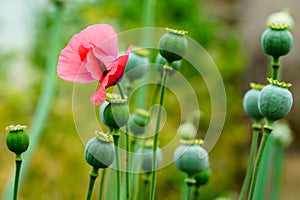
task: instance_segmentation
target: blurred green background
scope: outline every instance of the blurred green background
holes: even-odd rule
[[[260,35],[265,28],[265,20],[268,15],[287,6],[293,6],[293,2],[287,2],[283,5],[275,1],[255,1],[251,2],[232,0],[213,1],[185,0],[175,0],[171,1],[153,1],[153,26],[189,30],[188,35],[204,47],[217,65],[224,81],[227,98],[227,115],[223,131],[216,145],[210,153],[210,165],[212,169],[212,177],[209,183],[201,189],[201,199],[209,200],[222,196],[234,196],[240,190],[245,172],[251,136],[249,127],[250,121],[245,115],[242,109],[242,97],[250,81],[265,83],[268,59],[260,49],[259,39]],[[63,23],[62,40],[59,48],[62,49],[73,35],[89,25],[97,23],[109,23],[119,32],[141,27],[145,25],[145,14],[142,10],[145,2],[137,0],[62,1],[32,1],[28,2],[0,0],[2,11],[0,25],[1,36],[0,63],[0,194],[2,194],[14,172],[14,155],[7,150],[5,143],[6,126],[12,124],[26,124],[30,128],[34,119],[37,103],[42,90],[42,82],[48,75],[45,71],[46,62],[51,40],[50,31],[57,13],[57,9],[62,6],[66,11],[62,19]],[[84,199],[88,184],[88,172],[91,168],[84,162],[83,155],[84,145],[78,136],[74,122],[71,104],[73,84],[65,82],[56,77],[57,85],[54,100],[51,105],[49,118],[45,122],[42,136],[34,153],[26,175],[20,189],[20,199]],[[299,152],[299,140],[296,133],[300,128],[297,118],[297,114],[300,108],[297,102],[297,82],[299,59],[296,55],[299,48],[297,36],[298,27],[296,18],[295,41],[295,46],[290,55],[283,59],[283,63],[289,70],[283,69],[283,79],[294,84],[292,91],[296,97],[293,112],[287,117],[295,133],[294,144],[287,150],[284,169],[282,199],[292,199],[300,195],[296,188],[300,183],[300,177],[295,176],[300,165]],[[182,187],[183,174],[175,169],[174,164],[158,171],[157,199],[180,199]],[[201,119],[198,136],[203,138],[210,122],[210,96],[203,80],[193,77],[193,71],[189,71],[189,63],[183,61],[183,67],[178,71],[188,78],[193,86],[203,84],[203,87],[195,87],[201,109],[204,115]],[[161,135],[162,145],[177,131],[171,124],[177,120],[175,113],[169,116]],[[172,104],[166,104],[166,110],[172,111]]]

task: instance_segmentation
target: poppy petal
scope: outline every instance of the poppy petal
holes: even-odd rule
[[[106,96],[105,86],[101,83],[101,84],[98,88],[96,92],[90,97],[90,101],[94,104],[96,105],[100,104],[105,100]]]

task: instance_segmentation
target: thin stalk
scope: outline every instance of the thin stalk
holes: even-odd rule
[[[22,161],[21,155],[16,155],[16,159],[15,161],[16,165],[15,178],[14,185],[13,196],[13,200],[17,200],[18,191],[18,187],[19,183],[20,172]]]
[[[275,147],[275,155],[274,172],[274,176],[272,189],[271,198],[273,200],[278,200],[279,198],[280,191],[281,187],[280,188],[281,183],[282,167],[284,155],[284,150],[282,146],[276,142]]]
[[[140,194],[141,200],[145,200],[146,199],[146,195],[147,187],[149,184],[149,177],[151,173],[152,172],[149,172],[145,173],[143,178],[144,178],[142,187],[141,192],[141,196]]]
[[[253,200],[254,196],[254,193],[256,185],[258,174],[260,167],[260,166],[264,152],[268,138],[269,135],[271,131],[269,128],[265,127],[263,134],[263,136],[259,149],[254,170],[252,179],[250,189],[249,198],[247,199],[252,200]]]
[[[129,200],[130,198],[130,169],[131,171],[130,167],[131,163],[130,162],[130,144],[128,130],[129,132],[128,128],[128,124],[126,127],[126,131],[125,135],[126,139],[126,199]]]
[[[106,169],[105,168],[102,170],[100,184],[99,191],[98,200],[102,200],[103,194],[103,189],[105,181]]]
[[[193,196],[193,200],[198,200],[199,199],[199,195],[200,185],[199,187],[195,187]]]
[[[191,185],[187,185],[186,190],[186,195],[185,200],[190,200],[191,192],[192,185],[191,187]]]
[[[30,132],[31,138],[30,145],[25,155],[24,154],[21,176],[20,182],[22,183],[23,176],[22,174],[25,174],[29,166],[31,158],[36,147],[39,142],[41,136],[44,132],[44,128],[47,123],[48,117],[50,112],[52,108],[51,106],[54,98],[57,86],[56,81],[56,67],[58,58],[61,44],[61,33],[63,21],[64,10],[64,6],[58,6],[55,14],[55,18],[52,26],[50,32],[49,43],[48,54],[46,60],[45,78],[43,82],[41,95],[39,97],[35,112],[33,121]],[[13,181],[11,181],[8,186],[6,190],[4,190],[2,197],[4,199],[10,199],[12,192],[12,187]]]
[[[246,193],[247,193],[253,169],[255,157],[257,150],[257,146],[258,142],[259,134],[261,130],[261,125],[258,123],[254,122],[253,126],[252,141],[249,158],[248,165],[246,172],[246,175],[243,184],[241,192],[239,198],[239,200],[241,200],[245,199]],[[256,126],[257,125],[259,126]]]
[[[274,58],[272,57],[271,65],[272,67],[272,77],[274,80],[278,80],[279,78],[280,73],[279,75],[279,69],[280,65],[279,58]]]
[[[86,200],[90,200],[91,198],[94,185],[96,179],[98,175],[98,169],[92,168],[93,169],[89,172],[90,176],[90,181],[88,191],[86,198]]]
[[[117,200],[120,200],[121,182],[121,175],[120,168],[119,151],[118,145],[119,141],[119,136],[114,135],[113,137],[114,137],[115,154],[116,158],[116,171],[117,183],[116,181],[117,187]]]
[[[164,100],[164,96],[166,87],[165,87],[167,79],[168,73],[168,62],[164,67],[162,79],[161,84],[161,91],[159,104],[158,113],[157,119],[155,132],[153,146],[153,153],[152,170],[153,170],[152,174],[152,178],[150,194],[150,200],[154,200],[155,193],[156,177],[157,155],[156,150],[157,152],[158,140],[158,135],[159,133],[161,116],[162,108]]]
[[[269,183],[273,169],[274,161],[274,145],[275,139],[274,141],[274,136],[271,134],[269,138],[265,148],[265,152],[262,159],[263,159],[261,165],[258,175],[257,183],[254,195],[255,200],[256,199],[268,199],[266,195],[266,192],[267,194],[269,188],[270,188],[268,183]]]

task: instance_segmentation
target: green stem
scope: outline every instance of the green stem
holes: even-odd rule
[[[277,155],[273,157],[275,157],[274,170],[274,175],[272,191],[271,196],[272,194],[271,199],[274,200],[278,200],[279,198],[281,181],[282,167],[284,154],[283,147],[277,142],[275,142],[275,155]]]
[[[116,171],[117,183],[116,181],[117,187],[117,200],[120,200],[121,182],[121,175],[120,168],[119,151],[118,145],[119,141],[119,136],[117,135],[113,135],[115,148],[116,164]]]
[[[13,200],[17,200],[18,191],[18,187],[19,183],[20,172],[22,161],[21,155],[16,155],[16,159],[15,161],[16,165],[15,178],[14,185],[13,196]]]
[[[162,108],[164,100],[164,96],[166,87],[165,87],[167,79],[168,71],[168,62],[164,67],[162,79],[161,84],[161,92],[159,105],[160,105],[158,109],[158,113],[155,131],[153,146],[153,152],[152,171],[152,178],[150,194],[150,200],[154,200],[155,192],[156,179],[156,175],[157,159],[156,160],[157,155],[156,150],[157,152],[158,140],[158,135],[159,133],[161,116]]]
[[[274,165],[273,161],[274,153],[274,144],[275,140],[274,139],[274,135],[273,137],[272,133],[268,139],[265,149],[264,155],[263,156],[261,166],[258,175],[257,183],[254,195],[255,200],[256,199],[270,199],[268,198],[267,198],[266,194],[270,188],[269,185],[270,178],[273,170],[273,165]]]
[[[100,183],[99,192],[98,199],[101,200],[102,200],[103,194],[103,189],[105,181],[106,170],[105,167],[102,171]]]
[[[149,184],[149,180],[150,172],[146,172],[148,173],[145,173],[143,178],[144,178],[142,187],[141,192],[141,196],[140,194],[141,200],[145,200],[146,199],[146,195],[147,187]]]
[[[128,130],[129,132],[128,128],[128,124],[126,127],[126,131],[125,135],[126,139],[126,199],[129,200],[130,198],[130,169],[131,171],[130,164],[131,166],[130,159],[130,152],[129,154],[130,150],[130,144]]]
[[[279,69],[280,65],[279,58],[273,58],[272,56],[271,66],[272,64],[272,77],[274,80],[278,80],[279,78]]]
[[[239,200],[244,200],[248,189],[250,180],[251,178],[251,174],[252,174],[255,157],[257,150],[257,146],[258,142],[259,134],[261,130],[261,125],[258,123],[254,122],[253,127],[252,125],[253,129],[252,141],[249,158],[248,165],[246,172],[246,175],[243,184],[241,192],[239,198]],[[259,126],[256,126],[257,125]]]
[[[198,200],[199,198],[199,193],[200,185],[199,187],[195,187],[193,198],[193,200]]]
[[[193,187],[191,185],[187,185],[186,189],[187,187],[186,196],[185,200],[190,200],[191,188]]]
[[[31,158],[36,147],[39,142],[41,136],[44,132],[44,128],[47,123],[48,117],[52,107],[51,105],[55,95],[56,87],[57,89],[56,80],[56,67],[60,49],[61,43],[61,34],[64,11],[63,7],[58,6],[56,12],[54,21],[50,31],[49,46],[46,61],[45,77],[43,82],[42,91],[41,95],[39,97],[34,116],[33,122],[31,126],[30,134],[31,136],[30,145],[24,157],[23,162],[20,182],[22,182],[23,177],[27,170],[29,166]],[[6,190],[4,190],[2,197],[4,199],[9,199],[12,192],[12,186],[13,182],[11,181],[8,186]]]
[[[259,149],[257,157],[255,166],[251,183],[249,197],[248,199],[251,200],[255,199],[254,198],[254,194],[256,183],[257,177],[260,167],[260,166],[264,152],[268,138],[269,134],[271,133],[271,129],[270,129],[265,126],[264,129],[263,136]]]
[[[92,168],[93,169],[89,172],[90,176],[90,181],[88,191],[86,198],[86,200],[90,200],[91,198],[94,185],[96,179],[98,175],[98,169]]]
[[[122,99],[126,99],[126,95],[120,83],[118,81],[117,86],[119,91]]]

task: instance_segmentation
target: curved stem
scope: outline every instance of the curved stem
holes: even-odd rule
[[[89,172],[90,176],[90,181],[88,191],[86,198],[86,200],[90,200],[91,198],[94,185],[96,179],[98,175],[98,169],[92,168],[93,169]]]
[[[271,130],[265,126],[264,133],[263,131],[263,136],[259,149],[257,157],[255,166],[251,183],[249,197],[248,199],[251,200],[255,199],[254,198],[254,194],[256,183],[257,177],[260,167],[260,166],[264,152],[268,138],[269,134],[270,134]]]
[[[158,109],[158,113],[155,131],[153,146],[153,151],[152,170],[152,178],[150,194],[150,200],[154,200],[155,192],[156,179],[156,175],[157,159],[156,160],[157,155],[156,150],[157,152],[158,140],[158,135],[159,133],[161,116],[162,108],[164,100],[164,95],[166,87],[165,87],[167,79],[168,71],[168,62],[164,67],[161,85],[162,89],[161,90],[160,101],[159,103],[160,105]]]
[[[30,145],[25,155],[24,155],[22,171],[20,173],[23,178],[22,174],[25,174],[29,166],[31,158],[36,147],[39,141],[41,136],[44,132],[43,130],[47,122],[48,117],[50,112],[52,108],[51,105],[55,95],[56,87],[57,89],[56,80],[56,70],[55,65],[56,67],[59,54],[61,43],[61,33],[63,22],[64,17],[63,16],[65,11],[64,6],[57,6],[57,9],[51,30],[49,41],[49,46],[46,61],[45,77],[43,81],[42,90],[41,94],[39,97],[38,102],[36,107],[33,121],[30,132],[31,138]],[[6,190],[4,190],[2,197],[4,199],[8,199],[12,192],[11,190],[13,182],[11,181],[8,186]],[[20,182],[22,182],[22,177],[21,179]]]
[[[106,169],[103,169],[102,171],[100,183],[99,192],[98,199],[101,200],[102,200],[103,193],[103,189],[105,181]]]
[[[13,196],[13,200],[17,200],[18,190],[18,186],[19,182],[20,172],[22,161],[22,159],[20,155],[16,155],[16,159],[15,161],[16,165],[15,178],[14,185]]]
[[[119,151],[118,145],[119,141],[119,136],[117,135],[113,135],[114,139],[115,150],[116,162],[116,170],[117,184],[116,182],[117,186],[117,200],[120,200],[121,182],[121,175],[120,168]]]
[[[260,131],[261,131],[261,128],[253,126],[253,130],[252,141],[249,158],[248,165],[246,172],[246,175],[243,184],[241,192],[239,198],[239,200],[243,200],[245,198],[249,185],[253,168],[255,157],[257,149],[257,145]],[[252,124],[255,125],[256,123]],[[261,126],[260,124],[259,126]]]

